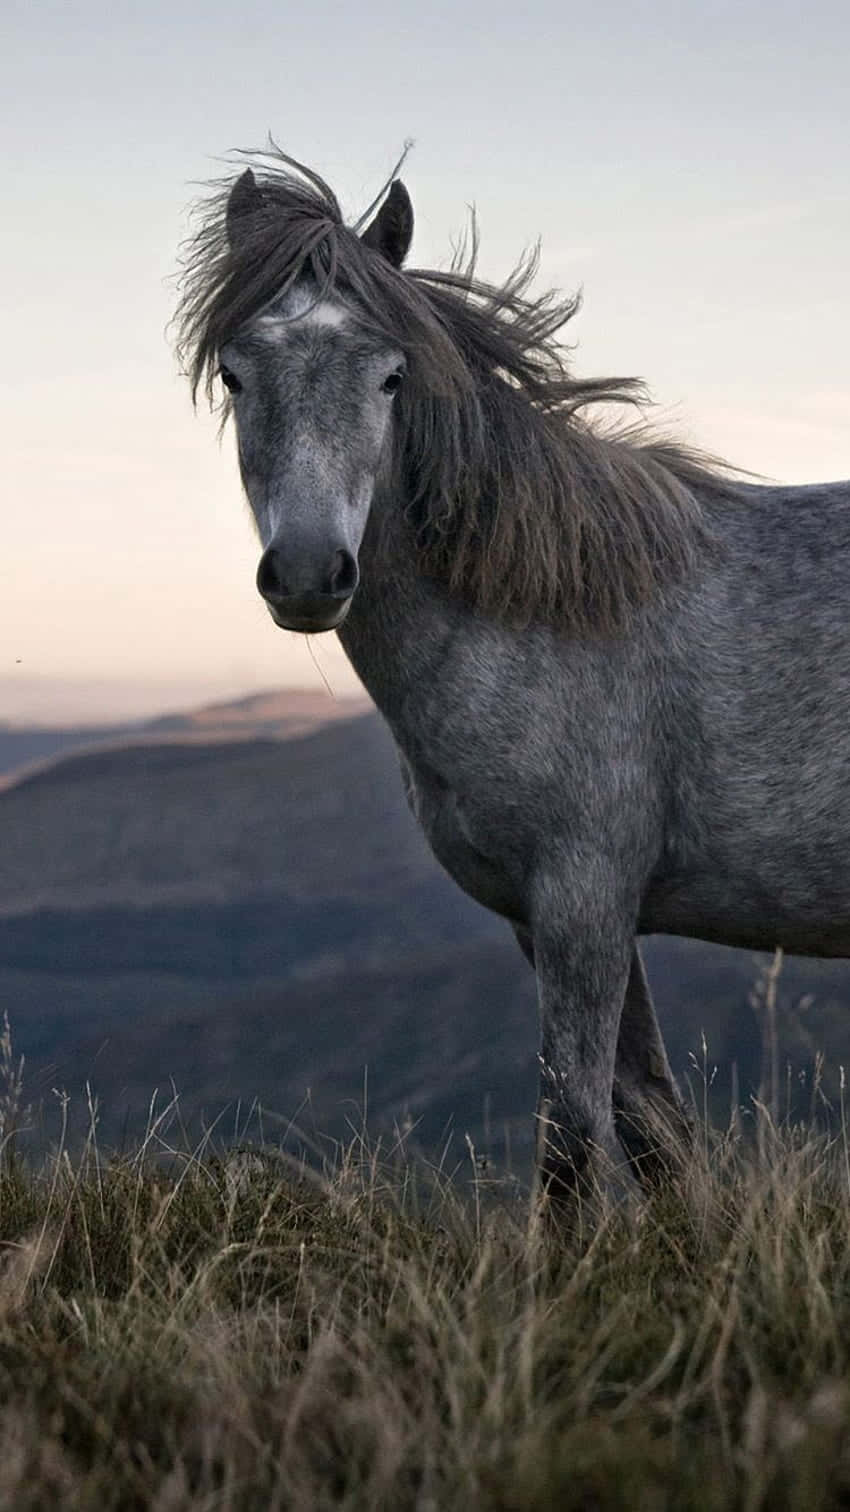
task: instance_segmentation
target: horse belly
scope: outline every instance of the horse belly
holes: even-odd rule
[[[753,837],[751,833],[746,844],[690,857],[689,862],[659,869],[644,896],[640,919],[640,932],[687,935],[745,949],[768,950],[781,946],[790,953],[842,957],[850,955],[850,867],[842,850],[825,841],[818,847],[802,842],[770,845],[767,836]]]

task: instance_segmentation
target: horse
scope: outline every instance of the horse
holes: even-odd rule
[[[196,400],[200,387],[235,421],[241,477],[262,547],[255,583],[276,626],[308,634],[333,630],[393,735],[409,803],[438,861],[466,893],[507,920],[536,974],[539,1006],[538,1182],[553,1204],[572,1205],[611,1160],[650,1186],[688,1144],[689,1117],[667,1057],[639,951],[640,936],[657,931],[762,950],[845,957],[850,944],[850,483],[774,486],[660,434],[630,409],[648,398],[641,379],[575,377],[560,335],[581,300],[533,289],[540,247],[527,251],[502,285],[478,278],[478,225],[444,271],[408,268],[414,210],[397,168],[362,218],[349,226],[325,180],[275,147],[244,160],[197,206],[201,221],[184,248],[177,348]]]

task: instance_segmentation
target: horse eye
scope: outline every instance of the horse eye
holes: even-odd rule
[[[401,371],[395,371],[386,378],[382,385],[382,391],[392,396],[398,391],[402,383],[403,375]]]
[[[222,365],[219,370],[219,375],[226,389],[231,393],[239,393],[242,388],[242,384],[233,372],[228,368]]]

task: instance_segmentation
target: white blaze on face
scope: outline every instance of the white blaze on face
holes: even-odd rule
[[[280,384],[280,413],[272,407],[267,421],[260,405],[244,404],[236,420],[246,428],[246,455],[257,457],[257,466],[246,486],[264,547],[276,540],[327,539],[331,549],[346,550],[355,560],[367,521],[389,426],[392,395],[382,387],[389,372],[404,365],[403,353],[391,344],[364,350],[354,341],[360,324],[359,308],[332,293],[316,302],[316,286],[306,281],[291,289],[252,320],[249,334],[261,338],[253,353],[248,342],[241,356],[257,389]],[[303,402],[293,402],[303,368],[311,378],[320,377],[325,354],[332,365],[333,383],[311,382]],[[344,388],[344,411],[335,417],[333,406]]]
[[[340,301],[329,298],[314,304],[314,295],[302,285],[297,285],[289,293],[280,312],[261,315],[255,320],[255,328],[274,341],[285,340],[290,328],[338,330],[351,324],[351,314]],[[328,459],[309,437],[295,444],[294,470],[299,470],[316,482],[321,482],[329,492],[337,481]],[[266,498],[265,503],[265,532],[260,531],[266,542],[274,538],[282,526],[281,511],[283,502]]]
[[[301,286],[295,286],[286,299],[285,312],[278,314],[269,314],[259,317],[257,325],[276,335],[284,334],[288,326],[297,322],[299,326],[329,329],[341,329],[350,323],[350,314],[340,301],[329,298],[315,304],[309,291]]]

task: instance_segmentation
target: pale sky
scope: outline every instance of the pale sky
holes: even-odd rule
[[[4,230],[0,252],[4,292],[2,572],[0,599],[0,720],[90,718],[152,712],[285,683],[322,687],[318,664],[338,696],[356,687],[333,635],[306,640],[274,629],[252,583],[259,551],[240,492],[231,435],[219,447],[214,421],[193,411],[164,332],[175,299],[171,276],[195,183],[219,173],[228,148],[261,146],[267,133],[326,177],[353,219],[377,192],[407,137],[416,141],[403,173],[416,211],[415,265],[445,265],[473,201],[481,223],[481,273],[500,278],[538,235],[542,238],[541,283],[584,290],[585,306],[572,331],[577,372],[637,374],[647,378],[666,426],[743,466],[791,482],[850,476],[850,91],[850,6],[830,3],[550,3],[287,3],[157,0],[104,4],[12,2],[0,36]]]

